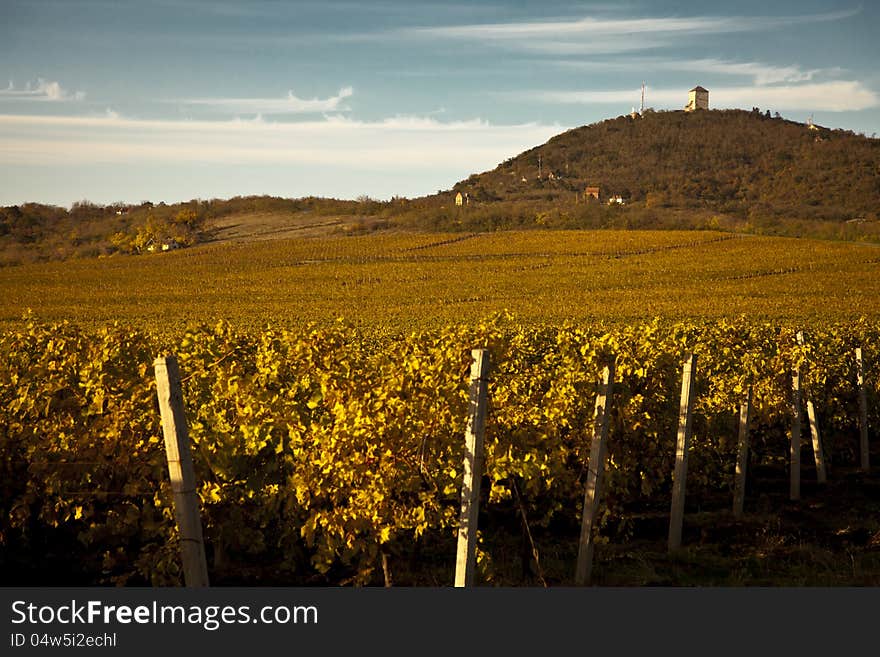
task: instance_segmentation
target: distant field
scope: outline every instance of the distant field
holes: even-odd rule
[[[205,227],[210,242],[248,242],[283,239],[295,239],[321,237],[346,234],[358,227],[366,227],[375,221],[349,215],[316,215],[307,212],[293,213],[265,212],[251,212],[227,215],[207,221]]]
[[[0,323],[13,326],[29,308],[44,321],[71,320],[84,325],[101,325],[116,321],[176,332],[190,325],[226,319],[241,327],[334,322],[338,316],[365,328],[405,330],[479,319],[506,309],[524,324],[558,323],[566,320],[620,323],[659,317],[674,320],[745,316],[752,320],[796,321],[836,320],[880,317],[880,250],[873,246],[786,238],[746,237],[714,232],[656,231],[522,231],[471,235],[379,232],[361,236],[320,237],[208,245],[170,253],[24,265],[0,269]]]

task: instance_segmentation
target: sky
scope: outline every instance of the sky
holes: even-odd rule
[[[646,83],[646,106],[659,110],[682,110],[692,86],[709,88],[711,108],[769,109],[789,119],[871,135],[880,132],[880,4],[801,1],[560,2],[556,0],[445,2],[414,0],[345,1],[215,0],[0,0],[0,206],[36,202],[66,206],[83,199],[99,204],[182,201],[252,195],[392,198],[433,194],[543,142],[557,133],[638,110],[642,83]]]

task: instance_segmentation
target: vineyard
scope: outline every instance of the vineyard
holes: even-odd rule
[[[438,234],[396,233],[204,246],[160,255],[46,263],[0,268],[0,468],[0,569],[11,582],[56,584],[161,585],[183,581],[152,364],[157,355],[172,353],[179,359],[211,580],[218,584],[357,584],[448,585],[453,579],[472,348],[490,351],[484,478],[479,520],[478,582],[493,584],[572,584],[599,374],[612,354],[617,364],[593,578],[599,584],[880,584],[880,556],[872,550],[880,519],[879,482],[859,469],[859,430],[854,349],[865,352],[869,427],[876,442],[880,341],[876,284],[880,253],[873,246],[702,232],[605,230]],[[682,553],[672,561],[663,548],[668,521],[682,360],[691,351],[699,356]],[[791,372],[799,364],[819,419],[829,483],[817,485],[809,437],[803,438],[803,503],[787,500]],[[737,410],[750,386],[753,391],[752,438],[744,518],[730,518],[737,443]]]
[[[593,578],[600,584],[880,584],[880,561],[869,540],[880,528],[880,490],[871,475],[857,474],[859,433],[854,354],[857,346],[865,351],[869,426],[876,441],[880,328],[864,320],[799,327],[761,321],[644,321],[612,327],[582,322],[535,327],[502,312],[484,321],[380,336],[343,322],[322,326],[245,330],[225,322],[190,329],[178,339],[119,324],[98,329],[28,319],[0,336],[0,453],[0,565],[7,581],[24,583],[146,585],[179,584],[182,576],[152,369],[153,358],[171,348],[179,360],[212,583],[263,585],[450,585],[453,576],[472,347],[485,347],[491,355],[478,554],[479,584],[572,584],[597,385],[604,364],[612,354],[617,364]],[[687,492],[684,556],[675,561],[655,556],[665,541],[675,448],[681,364],[690,351],[699,356]],[[803,444],[804,500],[786,501],[791,372],[800,366],[820,421],[830,483],[824,495],[815,481],[808,439]],[[744,520],[730,520],[738,408],[749,387],[753,389],[752,446]],[[469,240],[446,244],[448,250],[465,250]],[[823,524],[808,521],[824,505]],[[806,329],[804,345],[795,340],[795,328]]]
[[[169,253],[44,263],[0,268],[0,326],[18,328],[27,308],[47,322],[71,321],[93,330],[117,322],[179,338],[187,327],[224,321],[257,332],[267,325],[301,329],[313,323],[329,328],[341,316],[359,328],[379,335],[431,329],[450,324],[479,322],[496,312],[511,311],[523,325],[561,325],[564,321],[613,324],[638,323],[657,316],[672,321],[702,321],[743,315],[754,320],[809,324],[880,316],[880,299],[876,291],[880,252],[874,245],[738,235],[711,231],[552,231],[533,230],[469,234],[382,232],[367,235],[198,246]]]

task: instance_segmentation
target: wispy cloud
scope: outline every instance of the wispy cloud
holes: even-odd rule
[[[706,73],[712,75],[724,75],[750,77],[756,85],[764,85],[780,83],[795,83],[813,80],[817,75],[824,74],[832,75],[841,73],[839,68],[810,69],[806,70],[796,65],[779,66],[758,62],[740,62],[708,58],[691,60],[636,57],[611,60],[576,61],[558,61],[557,65],[566,68],[605,72],[638,71],[647,76],[654,72],[669,72]]]
[[[86,117],[62,116],[0,115],[0,158],[5,162],[23,164],[83,164],[109,162],[127,164],[150,162],[195,162],[317,165],[406,172],[412,170],[460,169],[462,173],[491,168],[510,155],[541,143],[565,129],[559,125],[536,124],[496,125],[480,119],[442,122],[430,117],[398,116],[378,121],[359,121],[336,115],[320,120],[296,122],[271,122],[263,120],[203,121],[141,120],[110,115]]]
[[[711,74],[734,75],[751,77],[756,85],[766,85],[778,83],[796,83],[810,81],[818,74],[839,72],[839,69],[813,69],[805,70],[796,65],[786,66],[776,66],[758,62],[736,62],[713,59],[704,59],[700,60],[670,62],[670,66],[665,70],[677,70],[691,72],[703,72]]]
[[[316,98],[306,99],[298,97],[290,90],[286,96],[279,98],[196,98],[173,101],[189,105],[205,106],[215,108],[235,114],[277,115],[282,114],[301,114],[347,111],[350,110],[342,102],[353,95],[353,87],[343,87],[334,95],[327,98]]]
[[[749,108],[755,106],[789,110],[827,111],[831,112],[863,110],[880,106],[880,96],[874,91],[857,81],[829,81],[829,82],[764,86],[731,86],[710,88],[710,105],[715,108]],[[637,104],[640,89],[597,91],[549,91],[515,92],[506,95],[513,98],[549,103],[574,104]],[[649,88],[647,92],[649,106],[678,109],[684,106],[687,99],[684,89],[678,88]]]
[[[59,82],[38,78],[36,83],[27,82],[23,88],[17,88],[11,80],[5,89],[0,89],[0,100],[20,100],[57,102],[62,101],[77,101],[85,99],[85,92],[79,91],[72,93],[62,88]]]
[[[724,16],[662,17],[614,19],[602,18],[560,19],[556,20],[410,28],[406,31],[419,35],[463,39],[517,40],[529,38],[604,35],[614,34],[685,33],[714,34],[772,30],[796,24],[814,23],[840,20],[859,14],[860,8],[826,13],[795,16]]]
[[[700,16],[678,17],[614,18],[589,17],[583,18],[564,17],[542,21],[527,21],[406,28],[398,30],[397,34],[421,39],[428,38],[471,41],[499,45],[514,49],[552,54],[582,54],[635,52],[672,45],[685,36],[699,36],[775,30],[798,25],[842,20],[857,15],[861,8],[796,16]]]

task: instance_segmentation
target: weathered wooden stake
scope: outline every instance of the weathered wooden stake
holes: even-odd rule
[[[817,472],[817,482],[821,484],[826,483],[827,477],[824,455],[817,418],[813,403],[808,394],[807,407],[807,414],[810,427],[813,451]]]
[[[591,578],[593,547],[592,531],[595,524],[599,506],[606,451],[615,366],[614,359],[604,368],[596,399],[593,432],[582,515],[582,523],[575,577],[576,585],[581,586],[589,583]]]
[[[806,404],[815,464],[817,471],[817,483],[826,483],[827,478],[825,462],[818,423],[818,419],[808,386],[802,382],[802,391]],[[803,331],[797,333],[797,343],[802,346],[805,344],[804,340]]]
[[[800,463],[801,441],[801,374],[799,368],[794,368],[792,375],[792,384],[790,408],[791,413],[790,452],[790,500],[800,500]]]
[[[749,429],[752,400],[752,388],[749,387],[746,398],[740,406],[739,419],[738,450],[738,454],[736,466],[734,500],[733,511],[734,517],[739,518],[743,515],[747,468],[749,445]]]
[[[859,410],[861,470],[868,471],[870,467],[870,460],[868,436],[867,411],[867,402],[865,384],[863,354],[860,346],[856,351],[857,380],[859,404]]]
[[[483,465],[483,448],[484,432],[487,408],[487,397],[489,362],[489,351],[484,349],[474,349],[472,353],[473,360],[471,371],[469,414],[465,437],[465,453],[463,465],[464,477],[461,494],[461,508],[458,532],[457,554],[455,576],[455,587],[473,586],[475,577],[478,510],[480,487]]]
[[[673,480],[673,487],[668,540],[668,550],[672,552],[680,548],[681,541],[684,511],[687,468],[687,458],[691,435],[692,413],[695,391],[694,381],[696,372],[696,354],[690,354],[683,367],[679,422],[676,446],[676,459]]]
[[[208,587],[209,582],[197,493],[187,425],[185,416],[179,369],[175,356],[158,357],[154,362],[154,369],[169,472],[174,499],[175,514],[179,530],[179,538],[186,587]]]

